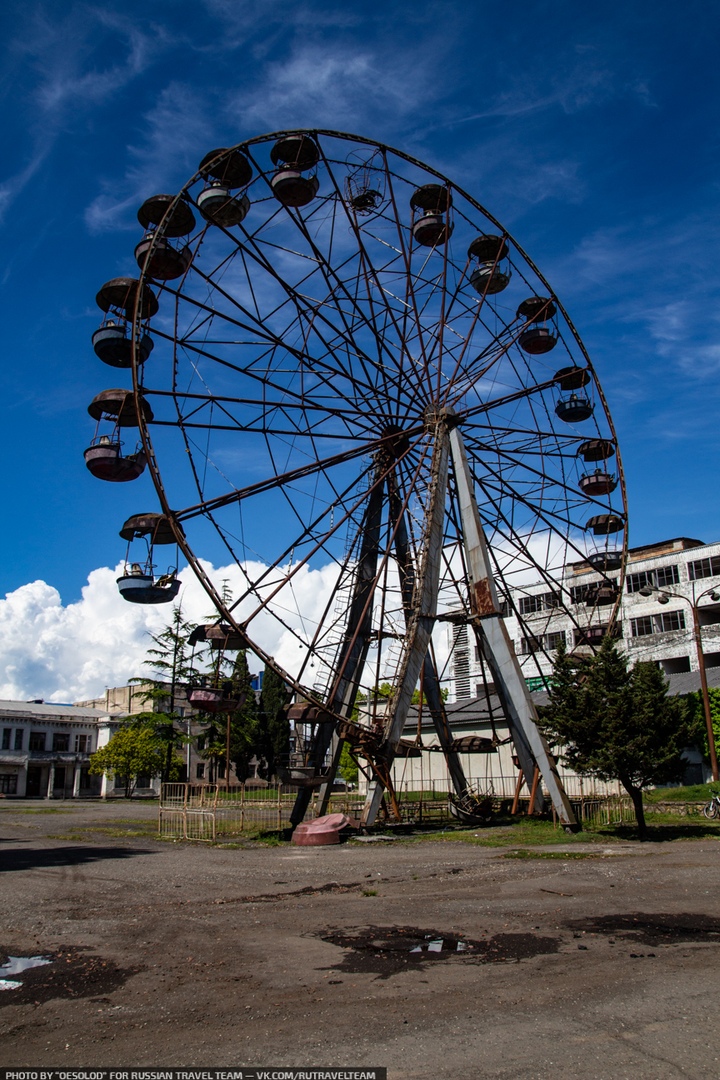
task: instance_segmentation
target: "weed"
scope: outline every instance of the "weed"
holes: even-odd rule
[[[378,896],[378,890],[369,888],[362,889],[362,895],[367,897],[374,896]]]

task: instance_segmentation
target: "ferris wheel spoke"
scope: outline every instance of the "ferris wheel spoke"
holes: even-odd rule
[[[283,400],[290,398],[301,404],[307,400],[306,392],[302,388],[294,390],[291,386],[275,381],[269,375],[270,368],[263,361],[262,357],[254,362],[256,367],[248,365],[242,366],[212,352],[207,348],[184,339],[180,343],[184,349],[198,356],[211,361],[226,369],[235,371],[267,389],[272,387]],[[318,384],[325,387],[330,397],[334,400],[344,401],[347,406],[345,414],[364,417],[365,414],[359,412],[357,405],[333,380],[337,372],[329,366],[325,367],[319,358],[308,359],[307,354],[301,350],[292,350],[278,339],[270,341],[271,350],[267,355],[271,359],[275,348],[280,347],[296,359],[301,368],[309,365]],[[341,415],[341,410],[335,408],[326,410],[333,415]],[[155,335],[172,341],[169,335],[159,332]],[[232,342],[233,345],[242,346],[243,342]],[[145,392],[152,392],[150,388],[143,387]]]
[[[336,309],[341,321],[345,334],[354,341],[357,328],[368,330],[377,345],[378,358],[376,362],[368,355],[360,353],[358,357],[369,385],[374,381],[366,366],[369,362],[375,369],[375,373],[380,375],[385,393],[391,384],[387,377],[387,364],[391,364],[397,373],[395,386],[399,385],[399,377],[402,372],[393,353],[388,347],[375,322],[358,302],[357,297],[353,296],[339,273],[331,267],[328,261],[313,240],[303,219],[298,217],[296,221],[297,226],[313,253],[320,269],[327,289],[327,295],[336,299]],[[337,299],[338,294],[350,304],[350,324]],[[357,283],[357,273],[355,279]]]
[[[417,341],[421,360],[419,374],[426,387],[428,398],[432,399],[433,388],[431,381],[428,360],[418,314],[413,285],[414,277],[409,249],[406,245],[391,174],[386,162],[387,183],[394,216],[397,246],[401,254],[405,277],[405,291],[404,307],[401,325],[403,343],[408,340],[408,321],[412,315],[414,326],[414,337]]]
[[[313,461],[301,467],[265,479],[242,489],[238,489],[223,496],[196,504],[173,512],[174,516],[178,521],[183,522],[203,514],[211,512],[269,490],[290,484],[306,476],[325,472],[332,468],[362,457],[371,455],[395,437],[391,434],[330,457]]]
[[[355,492],[348,507],[342,502],[341,508],[344,512],[321,534],[315,535],[314,530],[327,514],[327,507],[323,507],[321,514],[293,540],[292,545],[281,555],[281,560],[287,557],[290,551],[296,549],[307,540],[309,544],[308,549],[287,574],[274,588],[270,595],[263,594],[260,605],[247,620],[248,623],[300,572],[319,551],[326,550],[330,538],[338,533],[341,527],[353,519],[362,510],[373,491],[384,484],[392,465],[387,465],[375,471],[368,491],[357,495],[355,483],[345,493],[351,495]],[[256,580],[254,592],[278,566],[278,559]],[[370,464],[367,474],[374,468]]]
[[[341,308],[337,303],[333,305],[343,324],[338,328],[323,309],[328,296],[335,296],[332,283],[325,274],[325,263],[321,252],[314,246],[301,218],[295,223],[313,250],[316,266],[323,274],[327,292],[313,303],[293,290],[287,291],[298,312],[298,318],[313,326],[313,331],[325,347],[327,355],[338,359],[331,344],[334,337],[344,330],[346,337],[353,341],[353,352],[362,366],[365,381],[359,380],[350,367],[339,366],[341,374],[363,389],[369,397],[376,393],[371,369],[383,379],[388,379],[387,369],[380,360],[374,361],[366,350],[359,348],[356,337],[350,334]],[[274,280],[286,287],[258,244],[257,240],[253,240],[251,247],[245,250]],[[379,347],[379,357],[388,352],[376,329],[355,304],[354,309],[362,325],[372,333]],[[352,299],[345,289],[344,295],[352,304]],[[342,282],[336,281],[335,288],[342,287]],[[398,370],[395,385],[400,386]],[[323,328],[322,333],[318,328],[318,322]],[[387,359],[393,359],[389,354]]]
[[[383,277],[387,274],[389,266],[393,265],[397,256],[403,254],[402,250],[396,249],[390,263],[377,268],[370,255],[355,213],[351,213],[343,197],[333,171],[329,169],[337,200],[342,207],[357,244],[361,272],[358,276],[358,284],[361,279],[366,284],[365,297],[368,307],[368,324],[378,338],[379,350],[379,361],[388,350],[385,345],[386,333],[376,331],[382,325],[376,312],[372,285],[382,305],[384,327],[392,326],[401,362],[390,350],[389,354],[399,374],[403,374],[402,355],[404,335],[396,313],[389,302],[389,295],[382,283]],[[398,396],[397,402],[398,408],[400,404]]]
[[[530,511],[531,523],[540,522],[547,530],[562,540],[562,545],[569,545],[578,553],[581,560],[586,554],[572,541],[573,529],[576,534],[584,534],[585,524],[573,520],[569,512],[563,513],[555,512],[551,509],[544,509],[535,504],[515,488],[505,490],[490,482],[487,477],[478,477],[473,472],[473,478],[478,487],[486,497],[488,505],[492,505],[494,515],[492,519],[486,519],[486,523],[494,526],[496,519],[504,522],[516,536],[521,536],[502,507],[505,499],[514,507],[520,506]],[[483,514],[483,508],[480,504],[480,513]],[[526,531],[528,527],[527,521],[525,527]]]
[[[191,396],[184,392],[163,392],[148,388],[145,392],[147,398],[158,397],[172,399],[177,408],[177,418],[171,420],[155,418],[150,422],[153,427],[175,427],[179,422],[188,428],[222,431],[236,431],[244,433],[306,439],[314,443],[320,438],[335,442],[365,442],[376,437],[377,425],[355,423],[355,431],[350,428],[350,416],[340,411],[318,407],[313,417],[313,410],[305,411],[291,403],[264,403],[251,399],[235,399],[195,394]],[[232,404],[259,409],[248,417],[235,416],[230,408]],[[213,413],[215,408],[228,422],[222,422],[212,415],[204,419],[203,412]],[[339,421],[346,430],[340,430],[333,423],[325,433],[323,424]],[[288,427],[282,426],[283,420]]]

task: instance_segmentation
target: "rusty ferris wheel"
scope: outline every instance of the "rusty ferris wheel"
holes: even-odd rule
[[[468,626],[526,778],[538,767],[560,820],[572,824],[572,812],[536,723],[534,708],[504,624],[516,584],[544,581],[572,614],[561,576],[566,562],[582,558],[602,574],[622,567],[625,545],[625,491],[612,421],[586,350],[557,297],[522,249],[482,206],[436,170],[372,140],[327,130],[269,134],[205,154],[197,172],[176,195],[150,196],[137,213],[144,233],[135,250],[140,275],[110,280],[96,299],[105,316],[93,339],[96,355],[110,366],[132,370],[133,387],[100,392],[88,409],[99,425],[85,459],[92,474],[109,481],[134,480],[148,467],[161,509],[129,519],[120,535],[147,543],[147,559],[128,565],[118,584],[124,598],[137,603],[170,602],[180,589],[174,568],[156,574],[155,552],[162,543],[177,543],[217,608],[219,624],[281,674],[293,689],[309,735],[305,764],[309,783],[299,790],[293,821],[302,820],[314,785],[325,800],[345,741],[369,777],[365,821],[373,822],[385,794],[393,804],[391,765],[399,753],[413,693],[421,685],[459,806],[467,795],[467,781],[449,729],[441,689],[448,663],[441,632],[448,624]],[[240,569],[243,587],[230,604],[201,559],[219,546]],[[359,724],[356,706],[384,682],[392,691]],[[299,584],[314,570],[321,571],[324,595],[301,601]],[[138,448],[124,452],[122,434],[138,427]],[[600,579],[599,603],[617,599]]]

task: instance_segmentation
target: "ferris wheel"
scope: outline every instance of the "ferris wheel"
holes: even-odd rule
[[[136,274],[106,282],[96,299],[105,316],[93,339],[96,355],[109,366],[132,371],[133,388],[103,390],[89,406],[99,427],[85,458],[91,473],[120,483],[150,472],[161,508],[126,521],[122,534],[131,544],[145,540],[146,556],[128,564],[118,588],[133,603],[163,603],[177,596],[176,564],[158,569],[156,548],[177,543],[236,639],[278,670],[295,692],[295,711],[309,729],[308,787],[299,792],[294,821],[302,819],[314,783],[326,797],[345,741],[369,776],[365,821],[374,821],[384,795],[393,803],[391,764],[401,748],[413,692],[421,684],[458,800],[468,785],[454,749],[441,691],[449,670],[447,623],[469,627],[527,777],[538,767],[561,821],[573,821],[504,622],[509,610],[524,622],[513,597],[526,583],[546,583],[581,630],[589,617],[572,606],[562,573],[567,563],[583,559],[600,574],[596,602],[617,606],[618,590],[604,575],[624,564],[626,511],[624,483],[613,424],[589,357],[559,299],[523,250],[481,204],[436,170],[375,141],[333,131],[291,131],[265,135],[209,152],[178,194],[149,197],[137,213],[144,233],[135,250]],[[230,603],[207,567],[235,563],[242,585]],[[121,434],[138,430],[137,445],[125,450]]]

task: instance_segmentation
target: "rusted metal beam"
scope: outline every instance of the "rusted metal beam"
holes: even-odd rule
[[[424,695],[444,755],[455,792],[459,797],[465,793],[468,785],[459,756],[452,748],[452,738],[442,696],[435,662],[430,649],[424,660],[420,693]],[[401,590],[406,626],[410,624],[412,611],[412,602],[415,584],[415,576],[405,514],[401,505],[395,482],[395,476],[391,474],[388,479],[390,517],[396,528],[395,547],[401,585]],[[418,705],[422,709],[422,699]]]
[[[360,555],[352,599],[337,669],[338,675],[328,706],[330,712],[350,718],[370,642],[372,626],[372,593],[374,589],[379,551],[384,486],[381,481],[372,487],[365,515]],[[334,729],[332,725],[320,724],[315,734],[307,763],[317,770],[321,768],[332,740]],[[299,790],[290,819],[293,826],[303,820],[311,796],[311,790],[307,788]],[[332,764],[321,798],[327,803],[327,797],[332,785],[340,754],[339,739],[334,748]],[[385,465],[383,460],[378,460],[376,470],[381,476]]]
[[[489,558],[488,548],[474,494],[470,471],[460,429],[456,426],[451,430],[449,439],[457,489],[469,581],[469,598],[475,632],[480,652],[490,668],[526,782],[538,767],[560,821],[568,827],[577,827],[577,821],[559,777],[554,760],[537,724],[537,713],[523,676],[501,613],[499,601]],[[544,800],[538,785],[531,794],[530,811],[542,812]]]
[[[447,418],[441,417],[435,422],[435,437],[423,536],[412,609],[396,684],[388,704],[385,721],[382,755],[389,768],[395,753],[394,748],[404,729],[412,697],[426,658],[437,612],[437,606],[448,477],[449,447]],[[381,782],[375,781],[368,791],[362,817],[363,824],[374,824],[385,788]]]

